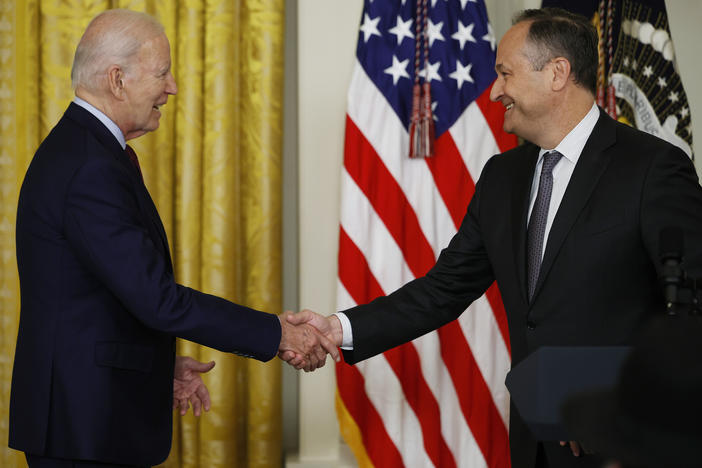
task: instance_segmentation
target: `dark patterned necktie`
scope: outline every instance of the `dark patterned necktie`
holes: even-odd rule
[[[542,258],[543,247],[549,207],[553,184],[553,177],[552,173],[553,169],[563,155],[555,150],[544,155],[537,195],[531,214],[528,225],[527,236],[527,255],[528,293],[529,301],[531,302],[539,275]]]
[[[125,153],[126,153],[130,161],[135,168],[143,184],[144,181],[137,155],[136,154],[132,147],[128,145],[126,145]]]

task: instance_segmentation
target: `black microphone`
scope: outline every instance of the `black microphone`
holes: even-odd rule
[[[659,247],[660,259],[662,267],[661,272],[661,280],[663,284],[666,307],[666,310],[669,315],[677,315],[674,307],[678,300],[678,288],[684,283],[684,272],[681,265],[683,259],[684,239],[682,230],[678,227],[667,227],[662,229],[659,235]]]

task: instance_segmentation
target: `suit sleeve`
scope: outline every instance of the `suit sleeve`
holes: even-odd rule
[[[483,241],[483,234],[480,229],[481,187],[487,183],[491,159],[486,165],[476,186],[476,190],[459,229],[445,249],[441,253],[434,267],[424,276],[410,282],[391,294],[376,299],[368,304],[355,307],[344,311],[352,324],[353,350],[344,350],[344,358],[347,363],[354,364],[421,336],[457,318],[475,299],[479,298],[494,281],[494,275]]]
[[[234,304],[221,298],[199,292],[176,283],[163,255],[156,247],[143,223],[132,181],[127,173],[115,166],[118,162],[95,158],[79,169],[71,182],[65,204],[64,223],[65,235],[70,245],[87,269],[99,279],[137,320],[150,328],[227,352],[231,352],[265,361],[276,355],[281,336],[280,324],[277,316]]]
[[[660,270],[660,255],[659,242],[660,232],[667,227],[679,227],[684,233],[683,265],[689,278],[702,278],[702,192],[694,166],[685,153],[671,145],[666,145],[663,149],[657,152],[653,158],[644,183],[640,215],[641,221],[642,236],[650,257],[656,267]]]

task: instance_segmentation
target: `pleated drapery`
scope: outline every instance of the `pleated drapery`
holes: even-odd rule
[[[179,283],[275,314],[281,311],[281,177],[282,135],[284,0],[0,0],[0,441],[7,441],[10,384],[20,305],[14,242],[15,215],[19,188],[32,155],[42,139],[61,116],[73,96],[70,84],[70,69],[75,47],[90,18],[107,8],[126,8],[151,13],[163,23],[171,44],[174,74],[180,91],[164,106],[159,130],[130,142],[139,156],[145,180],[160,213],[170,241],[177,278]],[[205,378],[212,397],[212,410],[197,420],[190,412],[185,418],[175,414],[173,449],[164,466],[210,468],[279,467],[282,459],[280,365],[277,360],[264,364],[222,353],[185,341],[178,341],[178,352],[202,361],[217,360],[217,366]],[[4,447],[0,448],[0,467],[25,467],[24,455]]]

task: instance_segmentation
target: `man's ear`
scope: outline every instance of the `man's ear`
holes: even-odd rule
[[[566,86],[571,74],[571,66],[569,60],[563,57],[557,57],[552,59],[550,64],[553,72],[552,91],[560,91]]]
[[[116,99],[120,100],[124,99],[125,95],[125,91],[124,87],[125,79],[124,72],[120,66],[116,65],[111,65],[107,71],[107,77],[109,89],[111,93]]]

